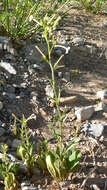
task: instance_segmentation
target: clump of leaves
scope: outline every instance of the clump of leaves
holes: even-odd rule
[[[2,163],[0,165],[0,172],[4,179],[5,190],[18,190],[18,181],[16,179],[15,175],[17,172],[18,168],[20,164],[16,162],[12,162],[7,158],[7,154],[8,146],[5,144],[2,145],[2,150],[3,154]]]
[[[46,149],[42,148],[40,157],[39,158],[39,162],[42,162],[44,167],[44,165],[45,165],[52,176],[57,182],[65,180],[68,176],[70,172],[72,172],[79,166],[81,154],[79,150],[76,150],[76,145],[78,141],[79,140],[74,139],[74,141],[69,145],[65,147],[64,148],[63,141],[63,123],[64,115],[60,110],[60,100],[59,102],[61,92],[60,88],[58,92],[57,93],[56,86],[55,75],[55,71],[58,67],[61,59],[62,59],[64,55],[62,54],[55,63],[52,62],[52,58],[51,54],[55,47],[56,47],[60,46],[56,44],[55,38],[53,34],[53,32],[56,28],[60,19],[60,17],[56,17],[55,13],[51,18],[47,17],[47,14],[44,18],[39,24],[42,26],[43,30],[43,37],[45,38],[47,45],[48,52],[48,56],[47,56],[42,52],[38,46],[36,46],[36,48],[40,53],[43,57],[46,62],[50,67],[51,71],[51,79],[49,80],[53,89],[54,95],[54,100],[56,105],[57,111],[58,114],[57,114],[56,118],[58,118],[58,124],[59,130],[57,130],[57,128],[53,126],[49,127],[52,129],[53,133],[54,136],[58,143],[57,144],[56,151],[53,151],[49,150],[48,145],[47,143]],[[64,53],[68,53],[70,47],[66,48],[63,46],[61,46],[61,48],[63,48],[67,51]]]
[[[31,134],[30,136],[29,130],[27,126],[27,122],[35,117],[32,115],[28,118],[26,119],[24,116],[24,114],[22,118],[20,121],[17,117],[16,119],[21,123],[20,135],[21,141],[22,139],[22,143],[19,147],[18,145],[17,152],[18,156],[21,157],[25,164],[28,170],[28,175],[31,175],[33,171],[35,160],[34,148],[33,144],[30,140]]]
[[[78,140],[75,139],[75,140],[70,143],[70,145],[69,145],[63,149],[63,150],[62,154],[59,149],[59,145],[58,147],[57,145],[56,152],[49,151],[46,156],[46,162],[48,170],[53,177],[57,182],[64,181],[69,175],[69,173],[74,172],[78,167],[80,163],[80,161],[81,155],[80,150],[76,150],[76,144]]]

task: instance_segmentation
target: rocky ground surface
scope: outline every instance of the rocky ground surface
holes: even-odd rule
[[[57,88],[63,88],[67,83],[67,86],[62,93],[61,111],[63,112],[66,107],[66,119],[64,125],[64,143],[70,142],[75,135],[78,135],[81,139],[79,146],[82,153],[81,165],[76,173],[70,175],[67,181],[60,184],[60,188],[63,190],[83,190],[81,189],[103,190],[107,190],[107,15],[95,15],[91,13],[87,13],[82,10],[71,9],[69,15],[56,32],[56,38],[58,43],[70,48],[70,50],[61,61],[61,67],[55,73]],[[8,156],[13,161],[18,159],[15,152],[17,147],[20,143],[20,139],[16,139],[12,132],[13,119],[12,114],[13,113],[19,118],[21,118],[23,113],[27,119],[33,112],[36,118],[29,122],[29,127],[35,143],[35,152],[36,150],[36,144],[41,137],[42,136],[48,138],[50,141],[51,146],[55,146],[52,140],[53,136],[49,130],[48,126],[56,112],[56,108],[54,104],[51,100],[53,96],[53,92],[48,80],[51,75],[49,67],[44,63],[43,59],[37,51],[34,45],[38,45],[43,52],[46,52],[46,44],[42,44],[34,37],[29,40],[23,41],[19,44],[14,43],[8,38],[4,36],[0,36],[0,147],[4,142],[9,146]],[[38,190],[42,189],[46,190],[51,189],[58,189],[51,177],[48,175],[43,175],[42,171],[37,166],[31,178],[26,177],[26,169],[21,162],[20,174],[24,177],[20,179],[20,185],[19,189],[26,190]],[[57,59],[65,50],[59,48],[54,51],[52,57],[53,61]],[[0,175],[0,189],[3,189],[3,180]],[[0,153],[0,158],[2,158],[2,153]]]

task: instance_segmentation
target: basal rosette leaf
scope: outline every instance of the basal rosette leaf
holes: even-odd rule
[[[52,152],[48,152],[48,154],[46,156],[46,163],[48,170],[53,177],[53,178],[57,178],[57,173],[54,166],[55,158],[54,154]]]

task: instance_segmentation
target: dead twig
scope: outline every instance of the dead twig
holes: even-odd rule
[[[89,173],[86,178],[85,180],[84,178],[83,184],[82,182],[81,188],[85,187],[85,185],[87,181],[90,176],[97,168],[97,166],[95,166]]]

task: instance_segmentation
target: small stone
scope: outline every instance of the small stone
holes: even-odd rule
[[[1,127],[0,130],[0,137],[4,135],[5,133],[5,129]]]
[[[72,96],[68,97],[60,97],[59,102],[63,104],[73,104],[77,102],[78,100],[77,96]]]
[[[47,85],[45,89],[46,93],[46,95],[50,97],[51,98],[55,97],[54,96],[53,88],[49,85]]]
[[[18,146],[22,144],[22,141],[17,139],[14,139],[12,144],[12,148],[17,149]]]
[[[11,154],[8,154],[7,156],[12,162],[16,162],[16,158]]]
[[[0,100],[0,110],[2,110],[3,106],[3,104]]]
[[[95,136],[96,137],[100,137],[102,135],[104,128],[105,127],[101,124],[92,124],[88,125],[88,133]]]
[[[0,63],[0,67],[1,67],[7,71],[11,74],[16,75],[16,70],[13,68],[14,67],[9,64],[11,63],[1,61]]]
[[[101,100],[106,99],[107,99],[107,90],[102,90],[97,92],[97,97],[101,99]]]
[[[71,76],[70,72],[66,72],[63,74],[63,78],[68,81],[70,81]]]
[[[30,181],[26,180],[27,181],[23,181],[21,184],[21,187],[28,186],[30,185]]]
[[[94,111],[94,106],[89,106],[82,108],[75,111],[75,114],[77,118],[77,120],[82,121],[84,121],[88,119],[93,115]]]
[[[104,111],[105,112],[107,112],[107,104],[106,104],[102,102],[100,102],[98,106],[99,108],[100,109]]]
[[[58,72],[58,77],[61,78],[62,78],[63,75],[62,72]]]
[[[105,22],[102,24],[102,28],[107,31],[107,22]]]
[[[37,187],[27,186],[25,186],[20,189],[22,190],[37,190]]]
[[[84,41],[81,37],[77,37],[73,39],[72,42],[74,45],[84,45]]]

